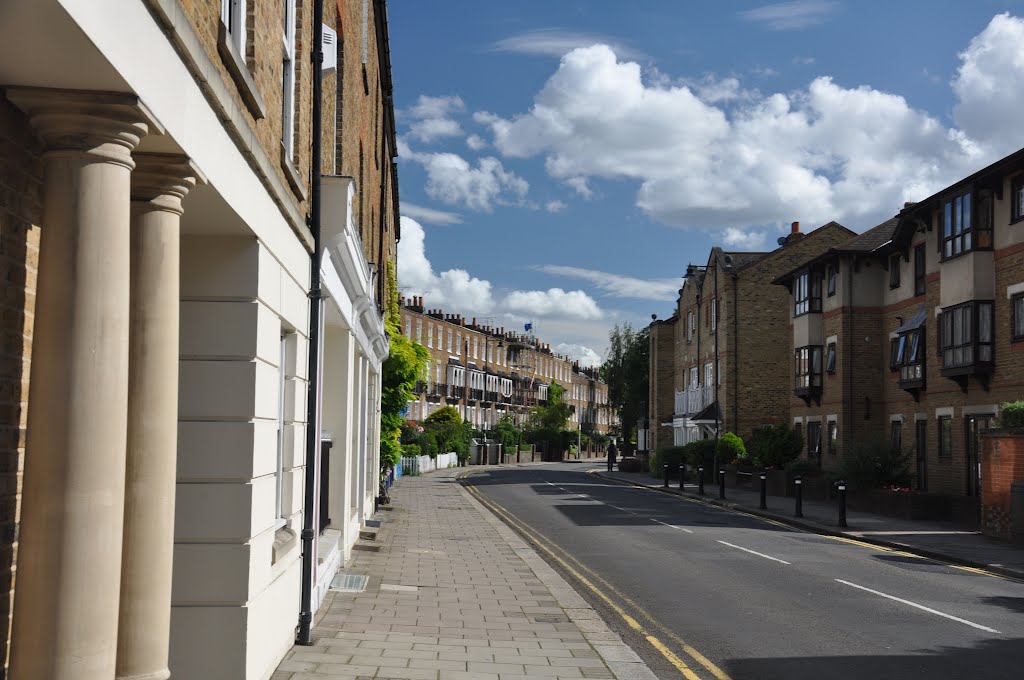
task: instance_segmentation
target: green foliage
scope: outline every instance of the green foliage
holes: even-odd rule
[[[390,340],[390,353],[382,365],[381,388],[381,413],[380,432],[381,466],[382,470],[396,465],[402,453],[401,435],[403,422],[403,414],[417,381],[426,378],[426,363],[430,356],[426,348],[402,335],[400,329],[400,316],[398,308],[398,297],[394,266],[393,262],[387,262],[385,328]]]
[[[420,444],[418,443],[402,443],[402,455],[409,457],[416,457],[421,455]]]
[[[875,437],[847,445],[840,460],[840,470],[847,483],[856,488],[877,488],[905,484],[910,480],[911,454],[894,447],[885,437]]]
[[[521,438],[522,434],[520,430],[515,424],[515,420],[514,415],[510,413],[505,413],[496,424],[493,431],[494,437],[499,443],[503,445],[503,450],[514,450]]]
[[[802,459],[796,459],[785,465],[785,469],[789,474],[794,476],[798,475],[802,477],[821,475],[821,471],[817,463]]]
[[[1003,428],[1024,428],[1024,400],[1020,400],[1013,402],[1007,402],[1001,405],[1000,410],[1000,423]]]
[[[546,404],[540,404],[531,408],[529,424],[530,428],[525,435],[527,439],[535,443],[545,442],[552,450],[561,451],[567,451],[571,443],[575,442],[577,433],[567,429],[567,424],[571,415],[571,410],[569,405],[563,401],[564,389],[557,382],[551,382],[548,387],[548,398]]]
[[[462,418],[456,408],[450,405],[446,405],[439,408],[428,416],[423,421],[424,427],[432,425],[455,424],[462,423]]]
[[[803,436],[793,428],[786,424],[766,426],[755,431],[751,447],[752,460],[759,466],[782,469],[789,463],[798,459],[803,448]]]
[[[418,437],[417,442],[419,449],[419,455],[424,455],[435,459],[439,451],[439,444],[435,432],[427,429]]]
[[[668,447],[663,447],[651,453],[649,461],[649,470],[651,475],[657,478],[661,478],[663,474],[663,466],[667,463],[669,466],[669,473],[670,477],[676,477],[679,466],[686,462],[686,446],[670,446]]]
[[[645,328],[635,332],[629,324],[621,326],[615,325],[609,334],[609,346],[605,361],[599,369],[601,379],[608,385],[608,399],[610,407],[618,414],[623,442],[635,441],[634,434],[637,420],[643,416],[643,405],[649,398],[649,330]]]
[[[683,447],[685,457],[687,461],[691,466],[695,467],[703,465],[708,475],[713,470],[716,448],[715,441],[711,439],[705,439],[692,442]]]
[[[740,461],[746,462],[747,455],[747,451],[742,439],[732,432],[727,432],[720,437],[717,448],[717,455],[719,463],[724,464],[728,464]]]

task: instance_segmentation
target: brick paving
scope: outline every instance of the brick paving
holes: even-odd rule
[[[656,676],[564,579],[542,560],[529,546],[470,496],[454,478],[460,470],[444,470],[428,476],[402,478],[392,490],[392,507],[377,514],[383,522],[373,543],[380,552],[356,550],[344,573],[370,575],[365,593],[330,592],[313,629],[314,646],[292,648],[270,680],[325,680],[329,678],[387,678],[417,680],[517,680],[521,678],[622,678],[649,680]]]

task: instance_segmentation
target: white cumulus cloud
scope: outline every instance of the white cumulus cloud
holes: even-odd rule
[[[565,203],[559,200],[551,200],[546,203],[544,207],[547,212],[554,213],[559,213],[565,210],[567,206]]]
[[[427,143],[442,138],[460,136],[464,134],[460,124],[451,115],[465,110],[465,104],[459,96],[446,96],[434,97],[420,94],[415,105],[398,113],[401,120],[408,120],[408,135],[422,142]]]
[[[961,56],[962,66],[953,85],[960,102],[955,112],[960,127],[947,127],[936,117],[912,106],[901,96],[867,86],[847,87],[826,76],[816,77],[800,90],[768,94],[744,89],[739,79],[707,77],[691,83],[647,79],[639,63],[621,60],[608,45],[576,49],[565,56],[525,112],[509,117],[477,112],[474,119],[490,128],[496,150],[508,158],[542,157],[548,174],[589,197],[593,179],[628,179],[637,182],[636,204],[654,220],[678,227],[713,231],[733,244],[760,247],[777,228],[795,219],[814,224],[832,220],[869,226],[890,216],[908,200],[919,200],[1023,144],[1024,129],[1015,123],[1024,102],[1024,21],[999,14]]]
[[[540,265],[535,268],[545,273],[583,280],[592,284],[602,291],[619,298],[659,300],[674,300],[681,285],[681,281],[675,278],[659,279],[645,279],[595,270],[563,265]]]
[[[558,354],[567,356],[579,362],[581,367],[595,367],[601,365],[601,356],[591,348],[581,344],[563,342],[553,346],[553,350]]]
[[[504,306],[509,312],[540,317],[566,317],[588,320],[601,319],[603,315],[596,302],[582,290],[566,291],[560,288],[552,288],[545,291],[538,290],[530,291],[511,291],[504,300]]]
[[[400,157],[419,163],[427,173],[426,192],[430,197],[450,205],[457,205],[480,212],[492,212],[494,205],[524,205],[529,189],[529,183],[514,172],[505,169],[501,161],[491,155],[478,159],[475,166],[458,154],[447,152],[416,152],[400,140],[399,149]]]

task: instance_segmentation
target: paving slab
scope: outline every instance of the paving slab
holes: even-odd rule
[[[417,680],[510,680],[523,677],[639,679],[652,680],[656,676],[586,601],[519,536],[477,502],[456,479],[467,470],[451,469],[424,476],[401,478],[391,490],[392,504],[380,510],[374,543],[380,551],[356,551],[342,572],[369,577],[364,593],[332,591],[317,614],[312,645],[292,648],[273,676],[273,680],[335,679],[360,677]]]

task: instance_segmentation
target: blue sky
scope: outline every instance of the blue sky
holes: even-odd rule
[[[795,219],[807,230],[834,219],[860,232],[895,214],[905,200],[919,199],[1024,145],[1024,2],[1005,0],[898,2],[803,0],[782,3],[639,0],[633,3],[576,0],[511,2],[390,0],[389,20],[399,139],[403,238],[399,248],[399,285],[407,295],[424,294],[427,304],[517,329],[530,320],[541,339],[589,364],[600,359],[612,324],[628,322],[636,327],[670,315],[686,262],[701,263],[712,244],[738,250],[767,250]]]

